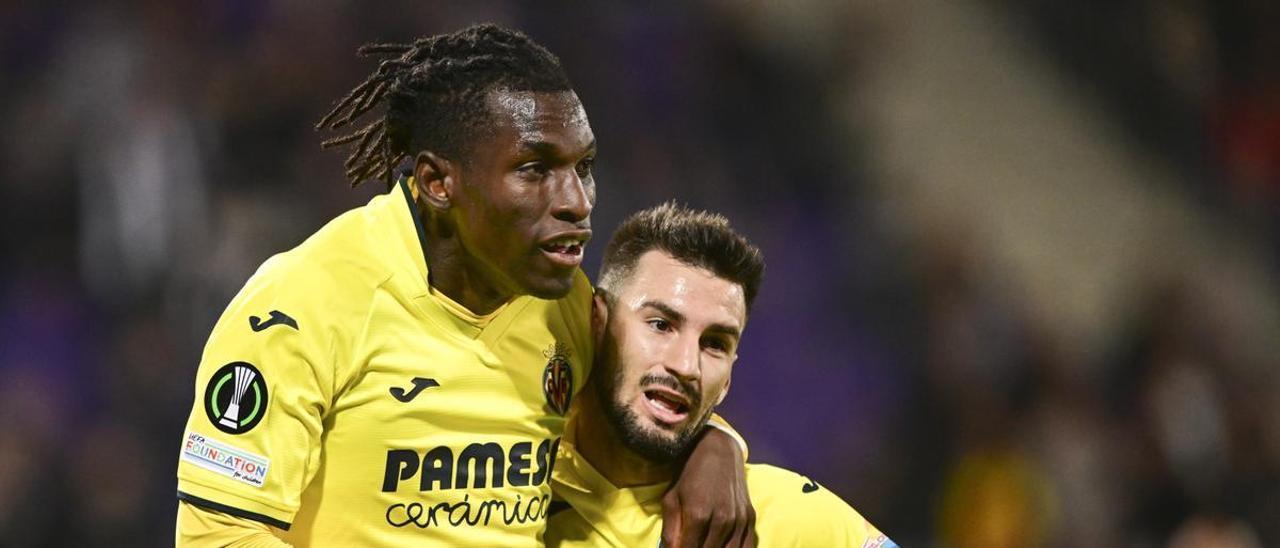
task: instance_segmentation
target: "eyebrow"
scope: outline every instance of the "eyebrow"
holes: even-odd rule
[[[560,154],[560,147],[550,142],[546,141],[529,140],[527,141],[520,141],[518,144],[519,149],[523,151],[530,151],[543,156],[556,156]],[[593,139],[584,149],[588,154],[595,151],[597,142]]]
[[[657,310],[676,322],[683,323],[686,319],[685,315],[664,302],[653,300],[647,300],[641,304],[641,308],[652,308]],[[718,323],[714,323],[709,326],[708,330],[729,335],[735,338],[740,338],[740,329],[726,324]]]

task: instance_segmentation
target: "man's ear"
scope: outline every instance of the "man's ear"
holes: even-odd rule
[[[450,208],[452,198],[454,194],[459,176],[457,164],[430,151],[421,151],[416,158],[414,173],[414,181],[418,197],[427,205],[433,209],[442,211]]]
[[[607,302],[607,294],[605,290],[600,288],[596,288],[592,299],[591,322],[590,321],[594,346],[598,349],[602,348],[604,335],[608,320],[608,316],[609,312]]]
[[[714,406],[719,406],[727,396],[729,392],[731,385],[732,376],[730,376],[725,385]]]

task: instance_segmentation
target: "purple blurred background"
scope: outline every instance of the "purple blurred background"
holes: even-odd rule
[[[769,268],[723,413],[749,438],[753,460],[793,467],[841,495],[903,546],[1280,546],[1280,32],[1280,4],[1242,1],[964,2],[722,1],[654,6],[646,2],[403,3],[219,1],[36,2],[0,2],[0,413],[0,546],[171,545],[177,450],[201,345],[224,306],[263,259],[296,244],[336,214],[369,200],[377,185],[350,191],[341,175],[341,153],[321,151],[311,124],[373,67],[353,55],[362,42],[412,39],[488,20],[521,28],[561,57],[587,108],[601,149],[591,274],[608,232],[626,213],[672,198],[725,213],[765,250]]]

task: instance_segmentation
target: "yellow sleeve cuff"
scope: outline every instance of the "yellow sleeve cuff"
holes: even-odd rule
[[[295,512],[222,490],[211,488],[180,476],[178,484],[178,499],[195,506],[262,523],[284,530],[289,530]]]
[[[177,522],[175,530],[175,547],[180,548],[289,548],[288,544],[274,535],[269,527],[259,522],[210,510],[185,502],[179,502]]]
[[[717,414],[713,413],[707,423],[707,426],[715,428],[725,433],[734,439],[738,444],[742,450],[744,463],[748,457],[748,446],[744,438],[722,417]]]

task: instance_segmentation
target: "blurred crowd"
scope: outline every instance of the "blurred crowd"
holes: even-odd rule
[[[1280,116],[1280,36],[1273,32],[1280,19],[1280,5],[1271,2],[1188,0],[1161,1],[1009,3],[1060,63],[1103,97],[1109,109],[1138,141],[1191,175],[1187,179],[1204,202],[1269,232],[1273,242],[1280,237]]]
[[[1019,280],[988,264],[981,234],[921,229],[905,242],[881,223],[866,146],[878,136],[846,120],[875,33],[853,3],[810,0],[785,7],[755,3],[538,2],[399,3],[218,1],[18,2],[0,3],[0,309],[0,546],[155,546],[172,544],[177,450],[204,339],[225,305],[262,260],[299,242],[329,219],[380,192],[376,184],[349,189],[341,175],[341,153],[321,150],[313,123],[373,67],[353,55],[362,42],[403,41],[488,20],[522,29],[561,57],[585,104],[600,145],[593,266],[611,228],[627,213],[671,198],[724,213],[764,249],[769,269],[744,341],[724,415],[748,437],[753,459],[793,468],[838,493],[903,546],[1280,546],[1280,357],[1265,351],[1274,303],[1240,303],[1213,277],[1152,270],[1118,313],[1124,320],[1100,348],[1084,347],[1023,301]],[[994,2],[978,5],[1017,22],[1070,87],[1103,97],[1114,119],[1158,161],[1176,166],[1199,207],[1239,230],[1227,246],[1251,245],[1269,268],[1259,283],[1275,296],[1280,238],[1280,80],[1278,10],[1262,2]]]

